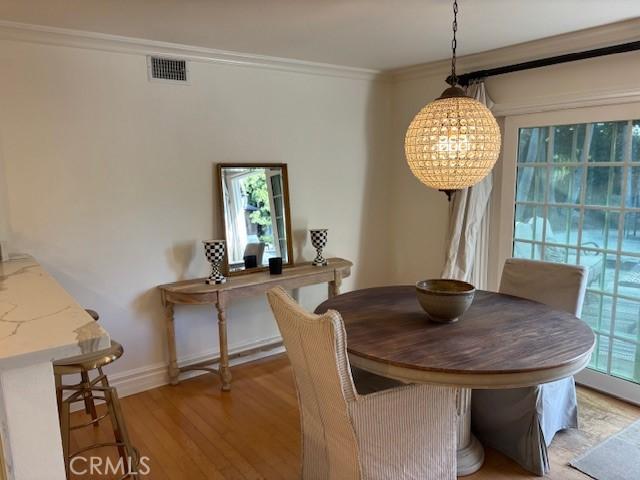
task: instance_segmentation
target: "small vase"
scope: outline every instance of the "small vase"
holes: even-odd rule
[[[206,280],[206,284],[222,284],[226,282],[226,278],[221,272],[220,268],[225,256],[226,244],[225,240],[212,240],[208,241],[203,241],[205,251],[205,255],[208,261],[211,263],[212,269],[210,276]]]
[[[323,266],[327,265],[327,261],[322,254],[323,250],[326,246],[327,242],[327,229],[311,229],[310,232],[312,246],[316,249],[317,253],[316,258],[313,260],[312,265],[317,266]]]

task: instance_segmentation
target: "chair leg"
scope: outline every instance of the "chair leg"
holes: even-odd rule
[[[85,407],[85,412],[91,416],[92,420],[96,420],[98,417],[94,399],[91,388],[91,382],[88,371],[81,371],[81,377],[84,391],[83,395]],[[95,429],[99,426],[97,421],[93,425]]]
[[[60,419],[61,417],[62,405],[63,394],[62,387],[62,376],[56,373],[54,373],[55,384],[56,392],[57,405],[59,416]]]
[[[132,469],[137,469],[137,460],[135,456],[135,451],[130,441],[124,418],[121,409],[118,395],[116,389],[110,386],[107,375],[106,376],[100,366],[97,371],[101,378],[101,382],[102,386],[105,390],[105,398],[107,398],[107,404],[114,431],[115,441],[124,445],[118,448],[119,453],[126,465],[132,465]]]
[[[70,403],[66,401],[62,401],[60,405],[60,426],[64,461],[66,474],[67,478],[70,478],[70,470],[69,472],[70,464],[69,460],[70,448]]]
[[[110,387],[107,376],[104,373],[102,367],[98,367],[97,369],[98,373],[101,378],[101,383],[103,387],[108,388]]]
[[[105,397],[107,400],[107,405],[113,427],[114,435],[115,439],[118,444],[118,450],[120,457],[123,461],[125,466],[130,466],[131,471],[136,471],[138,464],[137,452],[132,445],[129,436],[124,417],[121,408],[117,391],[112,387],[105,388]],[[137,474],[131,474],[130,478],[137,478]]]

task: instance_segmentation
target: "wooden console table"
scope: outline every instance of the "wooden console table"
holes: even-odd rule
[[[171,283],[159,286],[161,298],[165,313],[169,358],[169,375],[171,384],[176,386],[180,372],[191,370],[204,370],[216,373],[220,376],[223,391],[230,391],[232,377],[229,366],[230,355],[228,351],[226,317],[226,308],[229,301],[251,296],[259,295],[276,286],[280,286],[286,289],[292,289],[315,284],[328,283],[328,297],[332,298],[339,294],[342,279],[350,275],[352,262],[339,258],[329,258],[327,266],[318,267],[306,262],[284,269],[282,275],[272,275],[264,271],[229,277],[226,283],[218,285],[207,285],[204,278]],[[216,307],[218,320],[220,352],[220,357],[195,364],[179,367],[177,363],[174,318],[174,306],[178,304],[210,304]],[[278,342],[237,354],[233,357],[247,355],[280,346],[283,342]],[[216,363],[220,364],[217,369],[209,366]]]

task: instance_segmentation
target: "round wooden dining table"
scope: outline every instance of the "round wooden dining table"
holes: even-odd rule
[[[595,342],[594,334],[588,325],[573,315],[530,300],[487,291],[477,291],[472,305],[457,322],[448,324],[431,322],[418,302],[414,286],[395,286],[357,290],[334,297],[320,304],[314,312],[323,313],[330,309],[338,311],[344,320],[347,337],[347,349],[351,365],[367,371],[407,383],[425,383],[451,386],[459,389],[458,399],[457,464],[458,475],[468,475],[480,469],[484,460],[484,448],[471,433],[470,408],[472,389],[494,389],[533,386],[571,376],[585,368],[589,362]]]

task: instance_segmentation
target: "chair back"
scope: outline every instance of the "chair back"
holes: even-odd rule
[[[357,442],[350,417],[347,403],[355,399],[356,394],[346,353],[346,336],[341,316],[336,311],[329,311],[322,315],[310,314],[303,309],[279,286],[267,292],[267,296],[283,339],[294,374],[302,421],[303,447],[303,478],[360,478]]]
[[[540,302],[556,309],[566,311],[580,317],[584,300],[588,276],[588,270],[585,266],[554,263],[514,258],[506,259],[502,274],[499,292]]]

